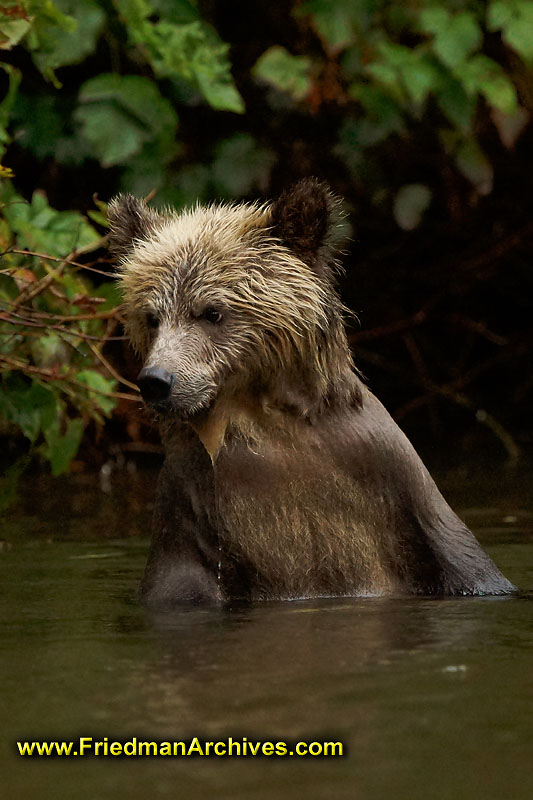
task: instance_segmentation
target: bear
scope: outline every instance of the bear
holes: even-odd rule
[[[353,363],[345,328],[346,313],[336,286],[337,254],[330,240],[338,202],[325,183],[306,177],[270,203],[223,203],[159,213],[131,195],[120,195],[109,204],[110,246],[116,255],[126,317],[126,332],[144,364],[137,381],[145,404],[158,420],[165,454],[156,492],[151,546],[140,590],[142,602],[154,609],[171,608],[183,603],[210,604],[343,596],[507,594],[515,590],[444,499],[410,442],[361,378]]]

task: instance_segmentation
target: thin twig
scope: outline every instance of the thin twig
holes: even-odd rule
[[[52,256],[38,252],[29,250],[15,248],[11,248],[3,252],[8,253],[12,253],[21,255],[32,256],[55,262],[64,263],[77,268],[78,269],[85,269],[108,277],[112,276],[112,273],[101,270],[89,265],[81,263],[71,259],[70,255],[64,258]],[[2,270],[2,272],[8,272],[17,270],[20,267],[14,267],[6,270]],[[99,241],[103,244],[105,237]],[[82,251],[76,251],[72,255]]]
[[[406,404],[394,414],[395,418],[399,419],[415,408],[430,401],[432,396],[439,395],[462,407],[472,411],[477,421],[489,428],[502,444],[507,452],[510,464],[514,464],[519,460],[520,450],[510,433],[490,414],[483,409],[479,409],[464,393],[458,391],[449,385],[438,385],[429,380],[424,388],[429,392],[424,397]],[[358,354],[362,359],[378,365],[390,373],[412,380],[413,376],[405,370],[389,362],[377,354],[359,348]],[[420,379],[415,382],[420,383]]]
[[[356,344],[361,341],[367,341],[384,337],[414,328],[423,323],[427,317],[427,312],[425,308],[420,310],[410,317],[402,319],[393,323],[377,327],[365,331],[351,332],[349,338],[351,344]]]
[[[429,371],[414,337],[411,333],[407,332],[403,334],[402,338],[412,360],[419,378],[419,382],[424,386],[430,386],[432,383]],[[434,435],[440,433],[441,429],[440,420],[435,405],[430,403],[428,406],[429,421]]]
[[[458,313],[452,313],[447,316],[448,320],[455,324],[472,331],[491,342],[499,346],[502,346],[508,343],[508,339],[505,337],[495,333],[488,328],[483,322],[477,321]]]
[[[74,378],[69,373],[61,374],[57,373],[52,370],[48,370],[44,368],[34,367],[26,364],[11,357],[0,354],[0,363],[4,363],[11,369],[19,370],[28,373],[39,375],[49,381],[59,381],[78,386],[88,392],[111,398],[131,400],[137,402],[139,401],[139,397],[134,395],[118,392],[108,392],[94,388],[85,383]]]
[[[138,386],[124,378],[115,369],[97,348],[94,344],[89,343],[89,347],[95,356],[115,379],[119,382],[127,386],[137,392],[139,392]]]
[[[122,322],[121,316],[123,311],[123,306],[121,305],[107,311],[93,312],[85,314],[67,315],[54,314],[50,312],[37,311],[28,306],[22,306],[13,301],[8,300],[4,298],[0,302],[0,309],[2,305],[16,307],[16,312],[11,312],[19,317],[21,311],[35,317],[45,320],[70,321],[99,319],[110,319],[115,318]],[[105,297],[101,299],[105,303]],[[74,305],[77,303],[71,301]]]
[[[58,331],[64,335],[73,336],[84,340],[101,342],[108,341],[123,341],[128,338],[125,336],[105,336],[105,337],[87,334],[78,330],[70,330],[59,325],[46,324],[45,322],[41,323],[25,318],[18,314],[12,314],[18,319],[12,319],[0,313],[0,321],[13,325],[18,325],[22,327],[30,327],[42,329]]]

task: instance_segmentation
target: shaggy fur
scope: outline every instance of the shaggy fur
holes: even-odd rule
[[[343,325],[344,309],[335,290],[333,277],[336,265],[327,240],[336,203],[326,187],[312,179],[302,181],[270,205],[251,204],[200,206],[182,213],[157,214],[130,196],[117,198],[110,206],[111,243],[119,257],[129,336],[148,370],[158,368],[173,378],[167,399],[156,404],[167,455],[159,484],[152,548],[143,583],[144,601],[154,606],[191,602],[396,593],[459,594],[505,593],[513,589],[445,502],[411,445],[355,372]]]

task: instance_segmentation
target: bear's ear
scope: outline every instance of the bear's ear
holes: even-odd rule
[[[271,216],[272,232],[287,246],[301,256],[311,258],[316,255],[321,247],[326,244],[331,224],[332,213],[338,204],[327,185],[314,178],[305,178],[283,192],[271,207]]]
[[[111,200],[108,206],[108,219],[110,228],[109,241],[111,250],[118,255],[123,255],[132,249],[135,240],[146,238],[155,231],[162,220],[161,214],[152,209],[148,208],[144,202],[130,195],[119,195]]]

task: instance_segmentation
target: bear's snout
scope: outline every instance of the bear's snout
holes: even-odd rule
[[[170,372],[164,368],[159,366],[150,366],[142,369],[137,378],[137,382],[144,401],[149,404],[155,404],[162,403],[168,400],[175,382],[175,376]]]

